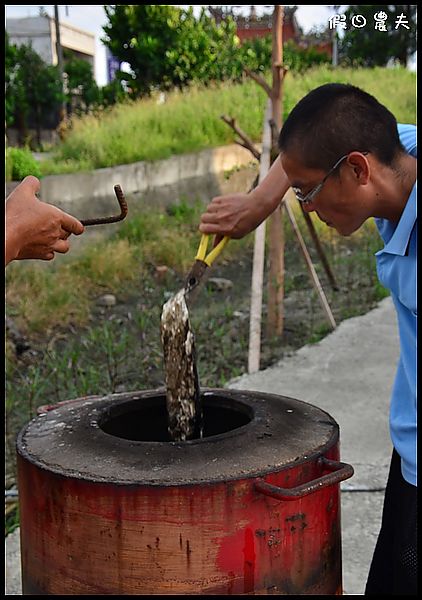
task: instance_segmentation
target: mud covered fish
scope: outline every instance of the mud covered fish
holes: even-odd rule
[[[202,437],[202,407],[200,401],[200,392],[198,374],[197,375],[194,335],[190,327],[189,314],[185,298],[185,289],[181,289],[178,293],[168,300],[163,307],[161,319],[161,341],[163,349],[166,391],[166,399],[168,418],[168,429],[171,439],[175,441],[182,441]]]

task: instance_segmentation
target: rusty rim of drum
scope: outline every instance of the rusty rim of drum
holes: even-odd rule
[[[122,423],[131,423],[132,431],[136,431],[136,418],[151,418],[151,409],[161,411],[165,418],[165,390],[152,390],[87,397],[66,402],[35,417],[19,433],[16,445],[18,454],[38,467],[61,476],[93,482],[120,485],[174,486],[219,483],[241,479],[260,477],[318,459],[338,442],[339,430],[336,421],[326,412],[308,403],[284,396],[257,392],[214,388],[201,390],[205,422],[213,410],[215,418],[232,417],[229,431],[222,421],[222,433],[211,433],[201,439],[179,442],[136,439],[130,431],[126,432]]]

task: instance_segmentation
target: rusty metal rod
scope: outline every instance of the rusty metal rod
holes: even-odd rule
[[[128,212],[127,204],[122,190],[120,186],[115,184],[114,189],[121,211],[119,215],[108,217],[88,219],[81,220],[80,222],[85,226],[97,225],[113,223],[123,220],[126,216]]]

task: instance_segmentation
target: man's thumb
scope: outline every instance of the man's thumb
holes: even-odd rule
[[[39,192],[41,185],[39,179],[34,176],[30,175],[26,177],[25,177],[22,182],[21,184],[23,187],[27,187],[35,194]]]

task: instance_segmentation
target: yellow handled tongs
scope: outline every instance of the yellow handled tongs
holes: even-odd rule
[[[210,267],[214,261],[219,255],[229,240],[230,238],[226,236],[207,254],[208,243],[210,235],[206,234],[203,234],[200,242],[195,261],[185,281],[185,293],[190,294],[200,283],[208,267]]]

